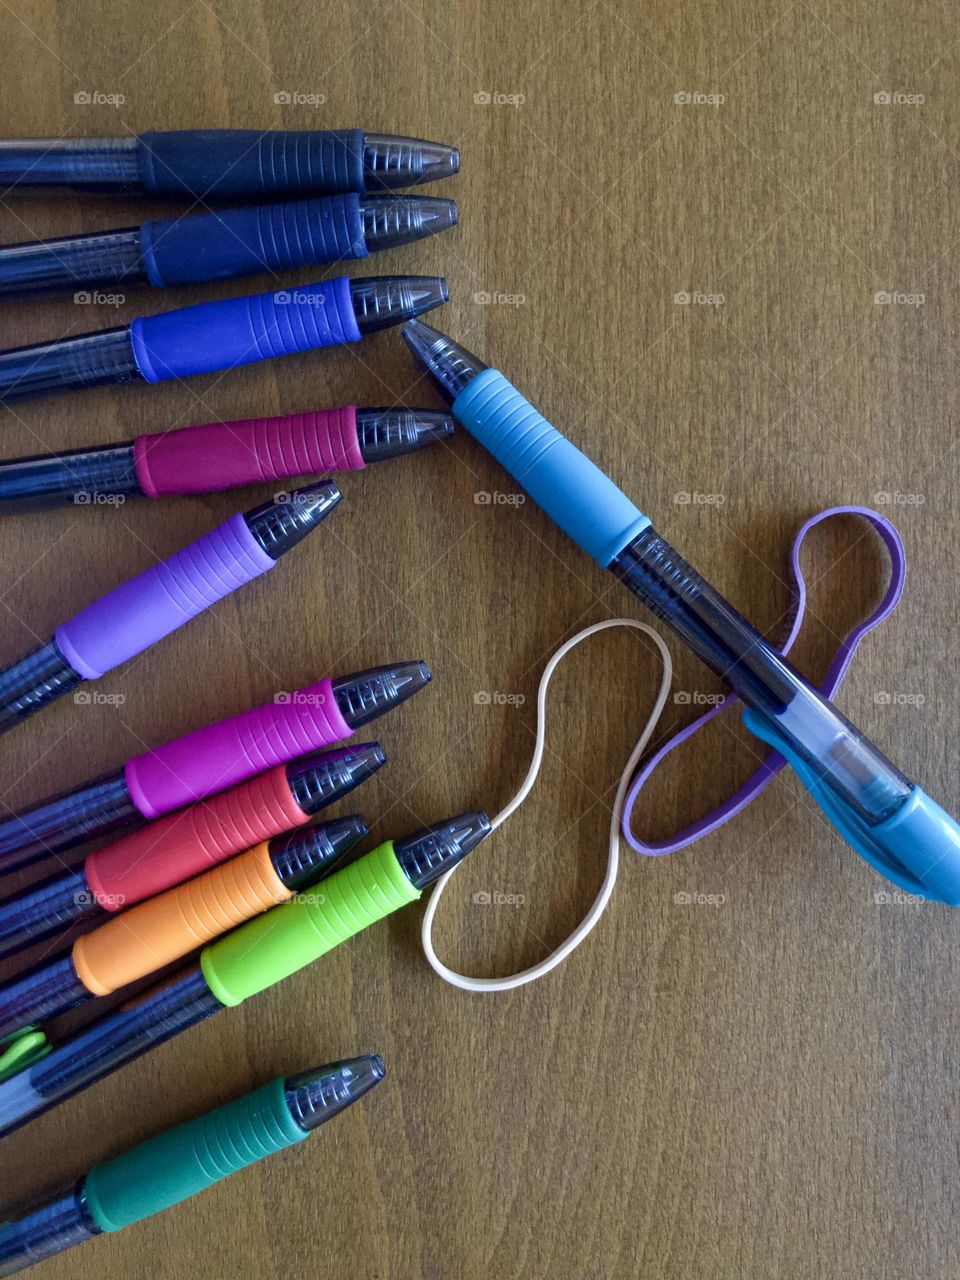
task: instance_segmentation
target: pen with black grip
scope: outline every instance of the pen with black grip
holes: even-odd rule
[[[28,866],[81,842],[143,824],[233,786],[267,770],[343,740],[423,689],[433,677],[426,662],[415,660],[376,667],[338,677],[324,679],[294,691],[278,693],[272,701],[131,757],[121,769],[43,800],[0,821],[0,875]]]
[[[282,556],[317,527],[342,497],[334,482],[324,481],[280,496],[245,513],[239,513],[194,542],[98,599],[59,627],[50,640],[0,672],[0,732],[5,732],[87,680],[94,680],[148,648],[227,595],[273,567]]]
[[[380,744],[373,742],[315,754],[270,769],[237,786],[131,832],[90,854],[82,865],[49,878],[0,902],[0,956],[8,955],[87,920],[102,920],[202,873],[250,847],[307,823],[310,817],[353,790],[386,763]]]
[[[364,196],[350,194],[313,199],[201,212],[168,219],[147,221],[135,227],[0,246],[0,297],[61,290],[84,290],[112,286],[124,289],[143,286],[159,288],[265,273],[279,273],[310,265],[356,259],[430,236],[456,224],[458,208],[453,200],[413,196]]]
[[[114,1232],[169,1208],[263,1158],[304,1140],[309,1134],[363,1096],[385,1076],[384,1064],[378,1055],[370,1054],[336,1062],[274,1081],[227,1104],[143,1142],[119,1156],[93,1167],[74,1187],[16,1219],[0,1225],[0,1276],[9,1276],[105,1232]]]
[[[285,290],[202,303],[133,320],[129,325],[0,352],[0,405],[60,392],[135,382],[153,383],[238,367],[270,358],[359,341],[363,336],[415,317],[447,301],[447,284],[442,277],[394,276],[349,278],[342,276]]]
[[[139,192],[162,197],[209,199],[309,193],[379,192],[439,180],[459,172],[460,158],[457,147],[420,139],[358,130],[326,131],[270,131],[218,129],[151,132],[129,137],[12,139],[0,141],[0,185],[5,196],[18,189],[54,186],[94,192]]]
[[[313,412],[227,422],[215,422],[139,436],[129,442],[0,462],[0,514],[12,514],[69,505],[87,506],[118,505],[127,499],[204,493],[300,476],[358,469],[417,450],[453,434],[453,418],[446,412],[419,409],[346,406]]]
[[[467,812],[422,829],[400,840],[389,840],[323,880],[322,893],[302,895],[259,916],[204,947],[198,961],[124,1007],[98,1019],[72,1038],[0,1081],[0,1137],[84,1089],[158,1045],[224,1009],[233,1007],[302,969],[373,924],[421,897],[423,889],[459,862],[490,833],[491,823],[482,812]]]

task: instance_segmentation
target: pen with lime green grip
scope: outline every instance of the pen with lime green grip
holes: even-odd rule
[[[0,1225],[0,1276],[8,1276],[103,1233],[116,1231],[164,1211],[265,1157],[300,1142],[375,1086],[386,1074],[380,1055],[367,1054],[277,1079],[246,1095],[145,1141],[121,1155],[93,1167],[75,1186],[16,1220]]]
[[[323,881],[316,889],[262,914],[205,947],[194,964],[132,1003],[99,1019],[70,1040],[50,1050],[31,1039],[35,1032],[10,1042],[0,1061],[0,1137],[6,1134],[170,1038],[227,1007],[234,1006],[305,967],[362,930],[421,896],[422,890],[465,857],[492,830],[487,816],[480,812],[467,812],[421,829],[397,841],[389,840]],[[35,1043],[38,1058],[29,1060]]]

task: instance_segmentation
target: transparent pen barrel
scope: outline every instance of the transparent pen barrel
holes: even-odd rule
[[[14,295],[18,293],[71,288],[77,291],[74,301],[79,304],[123,300],[113,288],[108,297],[84,291],[86,287],[107,284],[118,286],[147,283],[147,276],[142,264],[139,227],[125,230],[19,243],[0,247],[0,295]]]
[[[727,682],[748,706],[763,714],[800,757],[869,825],[876,825],[896,811],[912,791],[911,783],[780,655],[767,640],[685,562],[673,548],[650,527],[624,549],[609,567],[644,603],[676,631],[714,672]]]
[[[27,1267],[82,1243],[100,1233],[85,1206],[81,1189],[76,1188],[16,1221],[0,1224],[0,1277],[12,1275]]]
[[[133,353],[130,332],[126,326],[84,335],[0,352],[0,403],[9,403],[57,391],[73,390],[143,380]]]

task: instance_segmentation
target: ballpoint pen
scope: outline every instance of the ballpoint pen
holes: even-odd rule
[[[750,731],[786,758],[840,834],[880,873],[908,892],[960,906],[960,828],[944,809],[901,773],[749,623],[654,531],[650,521],[602,471],[540,415],[503,376],[457,343],[427,325],[413,321],[402,332],[416,359],[432,376],[450,403],[455,417],[480,441],[560,527],[678,633],[748,706],[743,719]]]
[[[198,961],[128,1005],[97,1019],[73,1038],[49,1050],[13,1074],[0,1062],[4,1077],[0,1086],[0,1137],[70,1097],[163,1042],[225,1008],[232,1007],[300,970],[370,925],[420,897],[423,889],[466,856],[491,830],[486,815],[474,811],[437,823],[395,842],[390,840],[323,880],[322,893],[308,894],[276,907],[204,947]],[[7,1059],[21,1065],[26,1057],[13,1041]]]
[[[324,481],[279,496],[244,513],[239,513],[190,544],[99,598],[57,628],[51,639],[0,672],[0,733],[5,732],[87,680],[96,679],[148,648],[221,599],[273,567],[282,556],[317,527],[342,497],[334,482]]]
[[[424,238],[455,225],[458,208],[453,200],[414,196],[364,196],[349,194],[322,198],[195,213],[175,218],[147,221],[136,227],[0,246],[0,297],[60,289],[82,290],[100,286],[151,286],[156,288],[264,273],[277,273],[315,264],[365,258],[370,254]]]
[[[367,1093],[386,1075],[380,1055],[370,1054],[347,1059],[276,1080],[221,1107],[160,1134],[91,1169],[75,1186],[13,1221],[0,1224],[0,1276],[9,1276],[106,1232],[117,1231],[171,1207],[265,1157],[297,1143]]]
[[[91,853],[80,867],[62,872],[0,902],[0,956],[8,955],[85,920],[103,919],[205,871],[247,848],[306,823],[309,817],[351,791],[383,765],[386,758],[379,744],[375,742],[319,753],[268,770],[235,787],[146,825]]]
[[[0,140],[0,182],[10,191],[22,188],[58,186],[75,190],[121,192],[139,191],[156,196],[207,198],[329,192],[375,192],[430,182],[457,174],[461,158],[456,147],[420,139],[357,130],[329,131],[224,130],[152,131],[136,137],[58,138]]]
[[[451,415],[432,410],[346,406],[307,413],[205,424],[135,437],[131,442],[0,462],[0,515],[76,504],[94,507],[122,499],[203,493],[299,476],[362,469],[368,464],[392,459],[449,436],[454,429]]]
[[[0,1041],[95,998],[113,992],[159,970],[243,922],[315,884],[369,831],[359,814],[296,830],[258,845],[197,876],[112,917],[75,941],[69,955],[43,962],[0,986]]]
[[[277,694],[272,702],[202,728],[129,759],[121,769],[54,796],[0,821],[0,874],[8,873],[86,840],[142,824],[228,788],[270,768],[349,738],[354,732],[408,699],[431,682],[431,670],[425,662],[417,660],[381,666],[319,681],[296,691]]]
[[[56,392],[140,381],[152,383],[241,366],[261,360],[351,342],[441,305],[448,297],[446,281],[440,277],[390,276],[350,279],[344,276],[283,290],[198,304],[135,319],[128,325],[0,352],[0,403],[11,403]]]

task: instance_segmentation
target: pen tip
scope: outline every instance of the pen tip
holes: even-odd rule
[[[357,324],[362,334],[368,334],[413,318],[448,301],[449,293],[447,282],[443,277],[421,276],[383,276],[352,279],[349,286]]]
[[[284,1083],[286,1101],[294,1120],[308,1133],[354,1103],[385,1077],[385,1065],[380,1054],[365,1054],[333,1063],[287,1078]]]
[[[244,519],[251,533],[262,548],[272,559],[277,560],[316,528],[342,499],[342,493],[333,481],[325,479],[299,489],[277,493],[271,500],[244,514]]]
[[[415,318],[406,322],[401,329],[401,334],[419,367],[429,373],[445,397],[452,403],[463,388],[488,366],[470,351],[438,330],[422,321]]]

